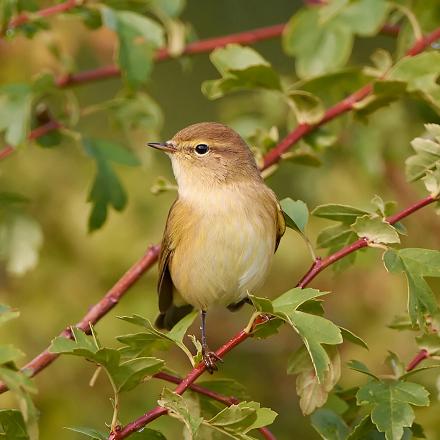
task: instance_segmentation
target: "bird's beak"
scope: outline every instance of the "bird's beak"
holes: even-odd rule
[[[147,143],[147,146],[163,151],[167,153],[172,153],[176,151],[176,147],[170,142],[169,141],[167,142],[153,142]]]

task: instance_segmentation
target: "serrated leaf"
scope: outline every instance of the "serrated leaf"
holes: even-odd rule
[[[173,344],[177,345],[188,357],[193,362],[192,354],[182,341],[188,329],[194,321],[198,313],[197,311],[193,311],[180,320],[167,334],[159,331],[152,325],[150,321],[138,315],[119,317],[123,320],[144,328],[148,334],[153,335],[157,338],[154,342],[158,350],[159,349],[166,349]]]
[[[345,224],[351,224],[356,221],[357,217],[366,215],[370,214],[369,212],[361,209],[356,208],[351,206],[338,204],[325,204],[317,207],[312,211],[312,215],[318,217],[341,222]]]
[[[164,32],[162,27],[158,23],[147,17],[131,11],[119,11],[111,9],[107,7],[102,7],[102,14],[103,22],[117,33],[119,42],[118,57],[117,56],[118,63],[129,86],[136,88],[146,82],[153,66],[153,58],[155,49],[164,46]]]
[[[204,420],[200,417],[191,413],[185,400],[183,397],[173,392],[166,388],[164,388],[161,398],[158,402],[159,405],[167,409],[169,415],[178,419],[182,421],[188,429],[192,439],[194,438],[199,428],[203,421]]]
[[[311,423],[313,427],[319,434],[324,440],[345,440],[349,433],[349,429],[347,425],[343,419],[339,415],[332,411],[327,409],[319,409],[312,414],[311,419]]]
[[[314,124],[319,122],[322,118],[325,112],[325,109],[323,103],[320,98],[307,91],[299,90],[290,90],[287,95],[288,95],[289,102],[292,109],[299,124],[307,123],[308,124]]]
[[[309,353],[319,381],[323,381],[325,372],[329,368],[330,360],[322,344],[334,345],[342,343],[342,338],[341,333],[338,327],[330,321],[322,317],[299,311],[298,308],[307,302],[326,294],[328,292],[321,292],[315,289],[307,288],[303,289],[299,288],[295,288],[286,292],[272,302],[266,298],[250,297],[258,310],[272,315],[290,324],[295,331],[300,335]]]
[[[361,238],[366,238],[371,243],[400,243],[400,238],[395,228],[385,220],[378,216],[365,215],[357,218],[355,223],[350,226],[356,234]]]
[[[96,336],[89,337],[80,330],[73,327],[72,332],[74,336],[74,341],[63,337],[58,337],[53,340],[48,350],[52,353],[63,353],[83,357],[103,367],[111,379],[116,392],[128,391],[136,386],[148,376],[155,374],[163,368],[164,364],[163,360],[152,357],[144,357],[136,358],[125,361],[121,361],[121,354],[119,350],[107,348],[101,348],[97,342]]]
[[[361,387],[357,394],[357,400],[359,405],[368,404],[372,405],[371,418],[373,422],[377,427],[380,432],[384,432],[387,440],[400,440],[404,433],[404,427],[410,427],[414,420],[414,413],[410,405],[425,406],[429,405],[429,394],[423,386],[411,382],[397,381],[378,381],[374,380]]]
[[[388,271],[395,273],[405,273],[408,285],[408,310],[411,321],[414,326],[418,324],[423,327],[426,314],[433,315],[439,310],[434,294],[428,284],[423,277],[427,276],[434,277],[440,277],[440,252],[434,250],[411,248],[397,250],[388,250],[383,257],[385,266]]]
[[[115,210],[120,211],[126,206],[127,198],[125,191],[122,186],[110,163],[113,162],[130,166],[134,166],[139,164],[138,159],[129,151],[112,142],[100,139],[84,138],[83,145],[86,153],[94,159],[96,164],[96,175],[88,199],[93,205],[89,220],[89,230],[92,231],[101,227],[104,223],[107,217],[108,206],[113,206]]]
[[[306,226],[308,221],[309,213],[307,206],[303,201],[299,200],[295,201],[290,198],[286,198],[281,200],[280,204],[286,218],[286,225],[304,234]]]

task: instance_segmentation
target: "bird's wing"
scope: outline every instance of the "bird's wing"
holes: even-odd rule
[[[277,201],[276,209],[277,209],[276,230],[276,238],[275,253],[277,249],[282,236],[283,236],[285,232],[286,226],[284,215],[282,210],[281,207]]]
[[[159,277],[157,289],[159,297],[159,309],[161,313],[165,313],[172,305],[173,299],[173,284],[169,268],[172,259],[174,247],[171,238],[170,230],[171,228],[172,212],[176,203],[175,201],[169,212],[165,229],[161,246],[161,251],[159,259]]]

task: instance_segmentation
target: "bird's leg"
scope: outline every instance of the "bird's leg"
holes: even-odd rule
[[[211,374],[218,369],[216,363],[218,361],[223,361],[220,357],[216,355],[216,353],[209,350],[207,343],[206,332],[206,311],[202,310],[201,313],[201,326],[202,348],[202,358],[207,370]]]

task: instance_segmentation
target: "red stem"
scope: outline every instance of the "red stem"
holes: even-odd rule
[[[76,0],[67,0],[65,2],[48,7],[31,14],[23,13],[12,19],[8,24],[6,28],[8,30],[17,28],[19,26],[31,21],[33,14],[41,18],[46,18],[50,16],[55,15],[59,13],[65,12],[77,6],[79,2]]]
[[[242,44],[251,44],[261,40],[265,40],[277,37],[281,35],[286,24],[279,24],[271,26],[260,28],[233,34],[198,41],[188,44],[183,51],[181,55],[190,55],[212,51],[213,49],[221,47],[231,43]],[[119,68],[115,65],[110,65],[91,70],[63,76],[57,79],[56,84],[60,87],[64,87],[119,76],[121,72]],[[155,55],[156,62],[164,61],[172,57],[167,49],[163,48],[158,50]]]
[[[310,269],[296,286],[303,288],[307,286],[322,270],[349,254],[356,251],[361,248],[365,247],[369,244],[365,238],[360,239],[323,259],[316,260]],[[167,409],[158,406],[143,415],[134,421],[128,424],[119,431],[110,433],[108,440],[122,440],[162,415],[167,413]],[[438,199],[428,196],[396,214],[387,218],[387,222],[394,223],[410,215],[421,208],[437,201]],[[206,369],[205,365],[201,363],[194,368],[182,381],[175,390],[178,395],[183,394],[192,384]],[[222,358],[236,346],[245,341],[251,335],[243,330],[216,351],[217,356]],[[266,318],[260,317],[260,322]]]
[[[428,358],[429,358],[429,352],[425,349],[421,349],[409,363],[406,369],[407,373],[408,372],[412,370],[418,366],[422,361]]]

